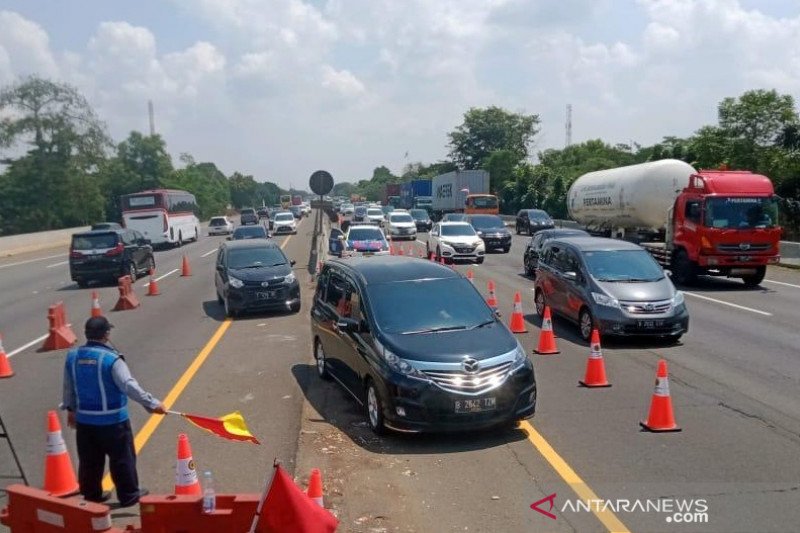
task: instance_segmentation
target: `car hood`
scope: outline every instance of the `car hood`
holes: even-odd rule
[[[295,220],[285,220],[283,221],[279,220],[275,220],[272,222],[276,225],[291,225],[295,223]]]
[[[288,264],[278,266],[257,268],[237,269],[229,269],[229,274],[243,281],[268,281],[277,278],[282,278],[288,275],[292,270]]]
[[[415,227],[415,223],[413,222],[390,222],[391,227],[404,228],[408,228]]]
[[[626,301],[652,301],[667,300],[673,298],[675,294],[675,289],[671,281],[666,276],[662,279],[655,282],[604,282],[596,281],[597,285],[601,288],[608,294],[619,300]]]
[[[459,244],[463,244],[476,245],[481,243],[480,239],[476,236],[441,236],[440,240],[444,242],[450,242]]]
[[[500,324],[496,322],[478,329],[422,334],[381,334],[380,339],[387,349],[403,359],[430,362],[459,362],[469,356],[479,361],[506,353],[516,349],[518,341]]]

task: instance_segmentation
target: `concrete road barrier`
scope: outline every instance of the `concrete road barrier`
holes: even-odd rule
[[[32,252],[62,246],[68,246],[71,240],[71,235],[78,232],[90,230],[89,226],[80,227],[49,231],[22,234],[0,237],[0,257],[6,257],[28,252]]]

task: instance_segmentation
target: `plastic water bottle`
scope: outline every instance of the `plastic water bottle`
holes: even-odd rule
[[[203,477],[203,498],[202,502],[203,508],[203,513],[214,513],[216,506],[216,499],[212,474],[210,471],[205,471]]]

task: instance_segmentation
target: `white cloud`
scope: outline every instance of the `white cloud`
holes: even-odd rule
[[[322,86],[334,90],[343,96],[349,97],[359,95],[365,91],[364,84],[348,70],[342,70],[338,71],[328,65],[323,65],[322,70]]]
[[[46,32],[42,27],[14,12],[0,11],[0,83],[7,83],[13,80],[15,76],[22,76],[37,73],[48,76],[59,76],[59,70],[56,62],[49,48],[49,38]]]

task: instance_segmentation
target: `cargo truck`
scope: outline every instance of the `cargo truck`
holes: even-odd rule
[[[383,206],[391,205],[394,207],[399,207],[399,203],[401,191],[401,184],[384,184],[383,194],[381,200]]]
[[[430,204],[431,198],[431,180],[427,179],[415,179],[410,181],[405,182],[401,185],[400,196],[400,207],[407,209],[418,207],[425,208],[424,204]],[[417,205],[421,203],[424,205]]]
[[[690,285],[700,274],[742,279],[747,286],[758,286],[764,278],[767,265],[778,263],[781,229],[778,224],[778,203],[769,177],[745,171],[713,170],[696,170],[685,162],[670,159],[583,174],[573,183],[567,195],[567,206],[571,217],[596,233],[635,241],[648,250],[663,267],[671,269],[674,281]]]
[[[499,214],[499,205],[497,197],[490,194],[490,177],[488,172],[484,170],[463,170],[451,172],[437,176],[432,179],[432,194],[431,213],[434,219],[438,220],[448,213],[489,214]]]

